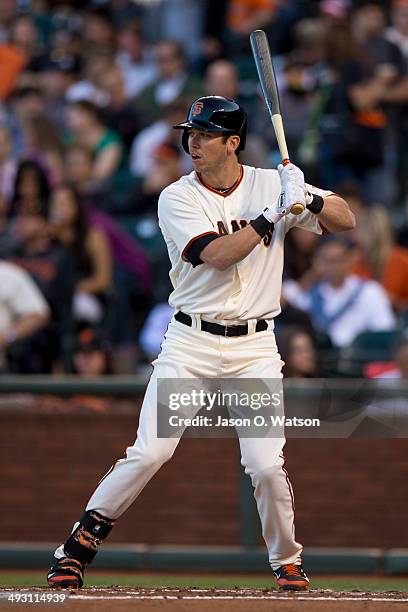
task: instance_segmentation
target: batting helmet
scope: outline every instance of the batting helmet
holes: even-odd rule
[[[185,151],[189,154],[188,143],[188,129],[191,128],[207,132],[213,132],[228,135],[240,135],[240,142],[237,151],[243,150],[245,146],[247,127],[247,116],[245,111],[239,104],[232,100],[221,96],[207,96],[196,99],[191,105],[188,114],[187,121],[173,126],[176,129],[184,129],[182,140],[182,144]]]

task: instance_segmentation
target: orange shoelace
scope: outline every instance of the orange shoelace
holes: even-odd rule
[[[296,576],[301,575],[297,566],[293,564],[288,564],[283,566],[284,571],[289,575]]]

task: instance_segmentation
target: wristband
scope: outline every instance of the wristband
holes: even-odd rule
[[[308,203],[305,207],[313,213],[316,214],[320,213],[324,205],[324,199],[320,195],[314,194],[310,194],[311,197],[312,195],[312,200],[309,205]]]
[[[253,228],[259,235],[262,238],[268,234],[271,229],[273,230],[274,224],[266,219],[266,217],[262,214],[255,219],[250,221],[250,224]]]

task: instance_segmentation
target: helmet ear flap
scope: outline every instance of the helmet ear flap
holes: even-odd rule
[[[237,153],[245,149],[247,132],[247,120],[246,113],[244,119],[241,129],[239,133],[240,139],[240,143],[237,150]]]
[[[189,154],[188,141],[188,128],[184,128],[184,129],[182,137],[182,144],[183,148],[187,154]]]

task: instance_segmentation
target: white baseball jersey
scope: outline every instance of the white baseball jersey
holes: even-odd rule
[[[238,181],[229,191],[222,193],[205,184],[199,175],[194,171],[169,186],[161,193],[158,206],[159,224],[166,242],[171,262],[170,278],[174,288],[169,298],[170,306],[189,314],[199,314],[212,319],[230,321],[242,321],[252,319],[272,319],[280,313],[280,301],[284,255],[283,251],[284,237],[289,229],[296,226],[321,234],[322,230],[316,215],[307,210],[298,216],[289,214],[276,224],[273,231],[260,242],[247,257],[222,272],[198,259],[200,252],[216,236],[234,232],[244,227],[261,214],[264,207],[276,201],[282,189],[278,171],[273,169],[261,169],[241,165],[241,175]],[[308,186],[310,191],[324,197],[333,193]]]

